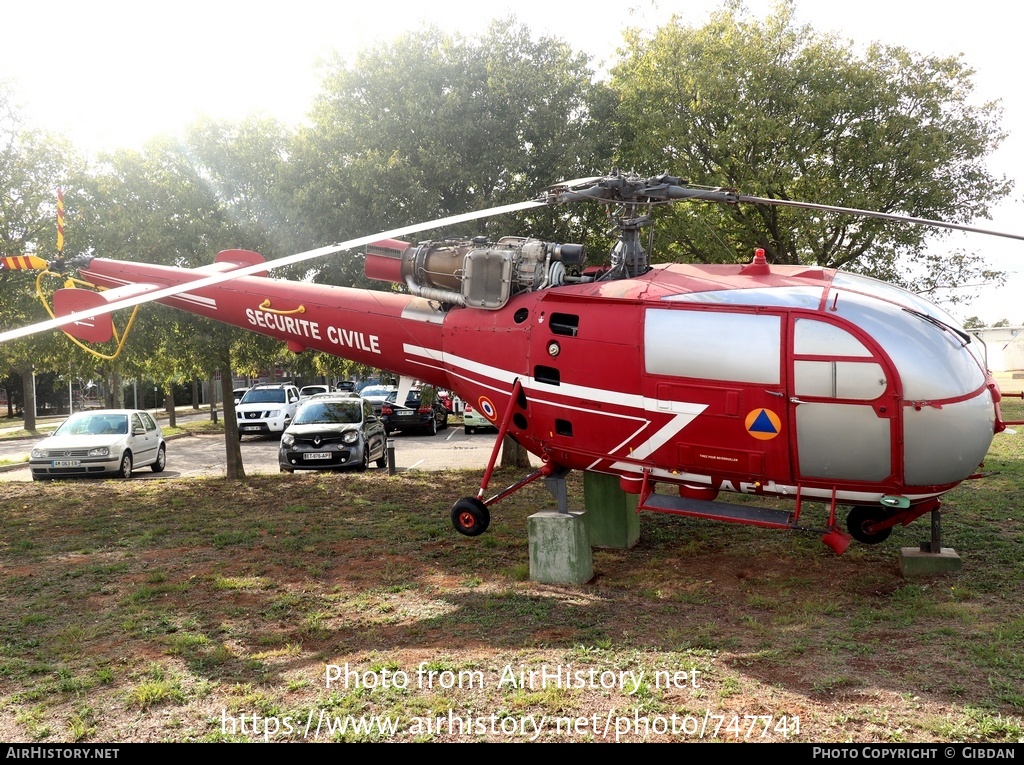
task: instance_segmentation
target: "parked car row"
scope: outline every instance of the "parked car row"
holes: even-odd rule
[[[272,383],[235,391],[241,395],[236,407],[239,439],[246,435],[280,436],[279,463],[281,471],[351,468],[364,471],[372,461],[379,469],[387,466],[386,437],[393,432],[418,431],[432,435],[448,427],[449,412],[443,394],[428,385],[411,390],[403,405],[397,404],[397,391],[392,385],[364,389],[380,401],[353,392],[317,390],[328,386],[308,386],[301,391],[290,383]],[[99,410],[73,414],[51,436],[41,441],[32,451],[29,462],[34,480],[97,475],[128,478],[136,468],[148,466],[157,473],[166,469],[166,446],[161,429],[150,413],[143,410]],[[464,415],[466,433],[494,425],[467,404]]]

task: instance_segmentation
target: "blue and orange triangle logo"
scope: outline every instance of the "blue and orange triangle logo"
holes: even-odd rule
[[[760,440],[769,440],[778,436],[781,431],[781,421],[777,414],[765,408],[761,408],[750,411],[745,420],[745,428],[750,435]]]

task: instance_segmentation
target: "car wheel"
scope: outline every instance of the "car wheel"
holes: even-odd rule
[[[388,459],[387,448],[385,447],[382,451],[381,457],[376,460],[375,464],[378,469],[383,469],[387,467],[388,463]]]
[[[446,429],[449,427],[448,420],[448,414],[446,410],[442,415],[441,429]]]
[[[427,426],[426,430],[429,435],[433,436],[437,434],[438,430],[437,422],[436,417],[432,417],[429,425]]]
[[[164,445],[161,445],[158,450],[156,461],[150,466],[153,473],[160,473],[166,468],[166,449]]]
[[[359,472],[363,472],[367,470],[369,465],[369,450],[366,445],[362,450],[362,456],[360,462],[355,469]]]
[[[280,472],[282,473],[286,473],[290,474],[294,472],[292,469],[283,466],[279,466]]]
[[[122,456],[119,468],[116,475],[120,478],[127,479],[131,477],[133,464],[131,452],[126,451]]]
[[[469,426],[465,426],[464,430],[467,435],[475,434],[477,428]]]

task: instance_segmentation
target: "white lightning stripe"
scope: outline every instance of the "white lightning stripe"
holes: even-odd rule
[[[549,390],[550,386],[534,387],[536,382],[533,378],[515,374],[510,371],[477,362],[453,354],[404,343],[403,350],[410,355],[425,358],[454,367],[459,367],[483,377],[510,384],[518,377],[525,389],[543,393],[548,393],[613,403],[643,412],[648,411],[644,405],[647,400],[641,395],[623,393],[585,386],[566,384],[559,385],[557,391]],[[645,459],[667,443],[706,409],[708,405],[685,402],[672,402],[672,407],[676,414],[648,439],[633,450],[630,456],[639,460]],[[627,417],[631,419],[644,419],[636,416],[616,415],[601,411],[601,415]],[[563,408],[595,413],[594,410],[558,405]],[[612,451],[617,451],[625,446],[628,440]],[[643,432],[644,425],[636,433]]]
[[[215,299],[198,296],[190,294],[182,294],[173,298],[171,298],[180,302],[189,303],[202,306],[213,309],[217,309],[217,303]]]
[[[611,450],[610,454],[615,454],[625,447],[632,439],[638,437],[643,430],[649,425],[651,421],[645,418],[634,418],[637,419],[642,419],[643,421],[639,428],[631,434],[619,444]]]
[[[655,451],[660,448],[676,435],[706,409],[706,405],[688,404],[696,410],[689,413],[678,414],[674,417],[646,441],[633,450],[631,456],[635,459],[644,459],[648,457]]]
[[[170,297],[236,279],[370,244],[384,239],[393,238],[426,230],[547,205],[544,201],[528,201],[447,217],[362,237],[269,261],[244,267],[161,289],[154,292],[117,301],[110,304],[1,333],[0,343],[10,340],[57,328],[77,321],[111,313],[120,309]]]
[[[185,293],[171,298],[182,302],[195,304],[214,309],[214,311],[217,307],[217,303],[215,299]],[[117,283],[121,286],[141,286],[139,283],[127,281],[127,280],[110,277],[110,280]],[[84,322],[74,320],[73,324],[83,324]],[[78,316],[79,312],[73,315]],[[92,326],[91,322],[88,326]]]
[[[588,399],[598,398],[602,401],[619,405],[633,409],[644,410],[644,397],[636,394],[629,394],[584,386],[563,383],[555,390],[551,390],[552,386],[541,383],[541,387],[534,388],[536,381],[531,377],[477,362],[453,354],[412,345],[406,343],[402,349],[410,355],[428,358],[439,363],[444,363],[510,385],[518,378],[526,389],[555,393],[566,396]]]

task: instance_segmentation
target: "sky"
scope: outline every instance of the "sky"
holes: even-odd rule
[[[700,25],[722,4],[713,0],[625,0],[619,4],[536,1],[490,2],[451,0],[350,4],[312,0],[270,3],[259,0],[180,0],[174,3],[50,0],[44,4],[0,0],[3,35],[0,44],[0,80],[12,84],[21,115],[33,126],[68,136],[77,147],[88,152],[139,147],[156,135],[174,135],[200,116],[237,121],[254,114],[275,117],[292,126],[302,120],[320,86],[320,63],[338,53],[351,61],[359,51],[429,25],[483,39],[490,20],[514,16],[538,35],[556,36],[594,57],[595,66],[612,61],[626,27],[653,30],[676,14],[685,24]],[[861,47],[875,41],[898,45],[923,54],[960,55],[975,71],[977,101],[1000,100],[1008,138],[990,158],[990,171],[1018,181],[1012,197],[994,208],[992,220],[978,220],[975,225],[1024,235],[1024,87],[1020,86],[1015,2],[991,0],[976,5],[946,0],[859,0],[855,3],[795,0],[796,20],[822,33],[833,33]],[[985,290],[976,303],[948,309],[961,319],[974,314],[989,322],[1005,319],[1024,325],[1024,241],[956,234],[938,247],[958,246],[981,252],[992,267],[1013,272],[1006,287]],[[747,0],[746,7],[759,18],[771,13],[773,0]]]

